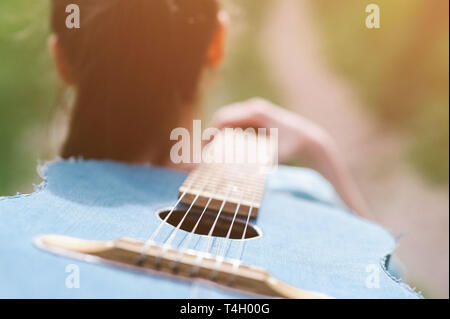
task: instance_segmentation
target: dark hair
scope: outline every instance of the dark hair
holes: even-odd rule
[[[144,151],[157,146],[165,153],[152,159],[156,164],[166,160],[168,156],[170,130],[179,124],[186,110],[181,109],[196,101],[199,84],[210,44],[217,26],[218,4],[216,0],[52,0],[52,30],[58,37],[58,42],[74,78],[77,94],[67,139],[62,152],[63,157],[80,156],[99,159],[106,158],[127,161],[134,159]],[[81,12],[81,28],[69,30],[66,25],[66,6],[70,4],[77,4]]]

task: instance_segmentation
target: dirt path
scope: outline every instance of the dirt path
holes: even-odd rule
[[[383,225],[392,231],[395,236],[404,235],[400,242],[398,253],[407,268],[408,280],[419,286],[428,296],[449,298],[449,207],[448,188],[435,189],[425,184],[403,160],[403,149],[406,139],[395,132],[387,132],[385,128],[381,128],[362,112],[364,109],[346,81],[330,71],[327,67],[322,54],[315,24],[310,15],[309,0],[276,0],[268,14],[268,21],[262,36],[262,45],[274,77],[282,91],[285,100],[291,108],[322,125],[336,138],[359,184],[373,211]]]

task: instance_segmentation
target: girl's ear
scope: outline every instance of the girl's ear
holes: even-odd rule
[[[217,21],[217,26],[211,43],[208,52],[207,66],[211,68],[215,68],[219,66],[222,62],[224,58],[225,51],[226,31],[229,19],[226,12],[223,11],[219,13]]]
[[[71,73],[69,64],[66,57],[61,49],[57,35],[54,34],[50,36],[48,41],[49,49],[51,55],[54,61],[56,68],[61,79],[69,85],[75,84],[74,78],[72,73]]]

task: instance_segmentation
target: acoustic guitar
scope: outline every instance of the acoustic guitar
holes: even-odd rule
[[[42,174],[44,181],[33,194],[0,198],[0,298],[230,298],[255,297],[284,298],[416,298],[420,296],[386,270],[386,259],[396,246],[396,242],[384,228],[355,216],[342,206],[329,183],[318,174],[308,169],[281,166],[274,170],[267,165],[213,163],[200,165],[190,174],[149,166],[128,165],[110,161],[74,160],[59,160],[45,166]]]

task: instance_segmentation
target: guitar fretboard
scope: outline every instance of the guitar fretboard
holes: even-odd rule
[[[259,209],[263,194],[266,177],[270,167],[270,163],[258,161],[251,162],[245,161],[238,163],[220,163],[200,164],[187,178],[179,190],[179,196],[182,197],[181,202],[187,205],[191,205],[194,201],[194,207],[206,208],[219,211],[222,208],[223,213],[236,214],[247,219],[249,213],[251,218],[256,218]],[[245,143],[240,143],[239,147],[247,148],[251,146],[251,150],[258,151],[253,143],[261,144],[261,137],[253,140],[245,140]]]

